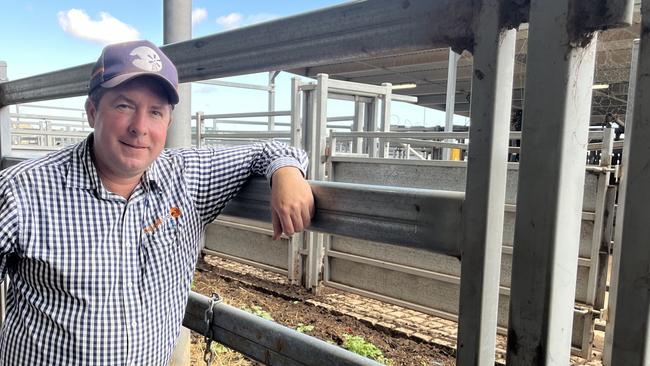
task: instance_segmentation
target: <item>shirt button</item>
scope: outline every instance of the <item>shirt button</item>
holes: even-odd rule
[[[131,325],[132,325],[133,329],[134,328],[137,326],[137,322],[135,321],[133,321]]]
[[[133,285],[132,281],[129,281],[127,285],[129,289],[133,287]]]

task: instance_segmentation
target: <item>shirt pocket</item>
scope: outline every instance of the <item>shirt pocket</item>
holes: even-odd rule
[[[162,226],[152,233],[145,233],[142,241],[143,243],[140,255],[140,260],[145,279],[154,290],[159,293],[166,293],[179,284],[175,283],[181,278],[180,268],[177,255],[179,230],[177,221],[173,220]]]

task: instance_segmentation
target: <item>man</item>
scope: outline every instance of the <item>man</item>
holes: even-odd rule
[[[172,62],[155,46],[146,40],[106,46],[94,67],[85,108],[93,133],[83,142],[36,160],[29,161],[4,171],[0,175],[0,278],[9,273],[10,283],[6,321],[0,333],[0,365],[166,365],[180,327],[204,227],[215,219],[225,205],[239,190],[251,174],[265,175],[271,180],[274,238],[302,230],[308,225],[313,209],[311,190],[303,178],[307,163],[305,153],[279,143],[271,143],[223,149],[163,150],[173,105],[178,102],[176,70]]]

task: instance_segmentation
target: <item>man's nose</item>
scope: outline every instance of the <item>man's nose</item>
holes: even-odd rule
[[[145,135],[147,132],[146,128],[147,122],[147,115],[144,111],[140,110],[136,110],[136,111],[132,116],[129,127],[129,132],[136,135]]]

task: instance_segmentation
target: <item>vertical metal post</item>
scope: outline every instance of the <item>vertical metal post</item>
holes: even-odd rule
[[[202,139],[203,121],[204,117],[203,119],[204,114],[201,110],[196,113],[196,146],[197,148],[201,148],[202,142],[201,144]]]
[[[445,132],[453,132],[453,125],[455,105],[456,84],[458,61],[461,55],[454,52],[450,47],[449,51],[448,66],[448,72],[446,93],[445,116]],[[450,160],[451,156],[451,148],[443,148],[443,160]],[[444,141],[450,141],[449,139]]]
[[[383,95],[383,100],[381,114],[381,130],[384,132],[390,132],[391,107],[392,87],[392,83],[382,83],[382,87],[384,87],[385,91]],[[379,156],[383,158],[389,158],[390,143],[386,139],[380,146]]]
[[[310,179],[319,180],[325,180],[325,158],[327,115],[328,83],[328,74],[318,74],[316,88],[314,92],[311,105],[314,118],[310,127],[310,139],[312,143],[308,153],[310,156]],[[319,282],[319,277],[323,264],[323,248],[324,235],[319,233],[309,232],[307,234],[308,262],[306,287],[317,291]]]
[[[291,133],[291,137],[290,142],[292,146],[299,148],[305,148],[305,138],[304,133],[307,129],[303,128],[304,122],[301,118],[301,79],[298,77],[293,77],[291,83],[291,119],[290,123]],[[303,265],[302,261],[301,250],[308,234],[298,233],[292,236],[289,241],[288,256],[288,278],[291,284],[297,285],[301,284],[303,276]],[[269,99],[272,97],[269,94]],[[271,125],[271,120],[268,125]]]
[[[0,106],[0,161],[6,157],[11,154],[11,122],[10,115],[9,106]],[[0,82],[8,81],[7,72],[7,65],[5,61],[0,61]]]
[[[301,80],[299,77],[293,77],[291,84],[291,119],[290,123],[291,127],[291,138],[290,142],[292,146],[299,148],[304,148],[303,122],[301,119]]]
[[[609,184],[610,172],[604,172],[598,176],[597,191],[595,205],[595,219],[593,229],[587,290],[587,304],[594,306],[597,297],[598,281],[600,262],[601,243],[603,238],[603,227],[605,223],[606,197]],[[600,167],[610,167],[613,150],[613,142],[614,136],[612,128],[606,128],[603,132],[603,136],[602,140],[603,146],[601,150]]]
[[[519,174],[508,329],[507,365],[568,365],[570,355],[582,206],[583,201],[585,160],[596,49],[596,34],[584,34],[573,40],[569,24],[578,24],[572,13],[573,0],[557,0],[550,4],[543,0],[532,0],[530,4],[528,52],[526,76],[526,93]]]
[[[619,181],[618,204],[615,227],[609,292],[608,311],[611,316],[609,316],[606,327],[604,348],[603,355],[603,364],[607,366],[615,366],[612,362],[612,348],[614,340],[614,332],[616,324],[616,301],[618,294],[622,234],[623,228],[626,197],[626,191],[628,177],[627,168],[630,152],[630,137],[625,136],[620,168],[624,172]],[[636,88],[638,75],[639,53],[640,40],[636,39],[633,44],[629,80],[625,125],[626,130],[631,132],[634,121],[634,115]]]
[[[163,19],[164,34],[163,41],[164,44],[174,43],[191,39],[191,0],[164,0]],[[167,136],[166,147],[174,148],[179,147],[187,147],[191,146],[191,83],[183,83],[178,86],[178,91],[180,99],[172,114],[172,123],[169,128]]]
[[[192,5],[191,0],[164,0],[163,5],[163,43],[168,44],[191,39],[191,11]],[[167,134],[166,147],[174,148],[191,146],[192,141],[191,126],[191,83],[185,83],[178,86],[179,102],[175,107],[172,113],[172,121]],[[183,365],[189,363],[190,353],[190,334],[189,329],[183,327],[177,340],[176,346],[171,357],[170,365]]]
[[[268,112],[275,112],[275,79],[279,73],[278,71],[269,71],[268,76]],[[275,128],[275,116],[268,116],[268,131],[273,131]]]
[[[362,132],[364,129],[364,121],[365,103],[359,100],[359,96],[355,96],[355,102],[354,118],[353,122],[352,131],[357,132]],[[359,154],[363,152],[363,138],[354,138],[351,152]]]
[[[328,74],[317,74],[317,86],[315,91],[316,115],[316,119],[314,122],[313,134],[315,143],[313,147],[312,155],[309,167],[314,169],[314,173],[311,177],[311,179],[320,180],[325,180],[325,152],[327,133],[327,112],[328,90]]]
[[[646,0],[641,6],[642,18],[636,89],[634,95],[634,108],[632,124],[629,126],[626,119],[625,150],[626,168],[624,184],[624,199],[622,209],[617,213],[622,216],[622,230],[619,245],[619,261],[617,271],[616,301],[613,316],[614,324],[611,357],[611,365],[648,365],[650,361],[650,251],[647,246],[650,235],[650,226],[648,220],[650,201],[650,153],[650,105],[646,102],[650,94],[650,35],[648,31],[650,24],[650,9]]]
[[[516,30],[504,28],[501,17],[503,2],[496,0],[484,0],[475,27],[474,71],[472,85],[470,140],[465,202],[463,212],[464,229],[461,251],[461,276],[457,365],[494,365],[501,252],[503,229],[509,126],[512,95]]]
[[[367,131],[372,132],[377,131],[377,118],[378,114],[379,99],[375,97],[371,102],[366,105],[366,111],[365,115]],[[374,158],[378,157],[378,138],[371,138],[367,140],[369,157]]]

